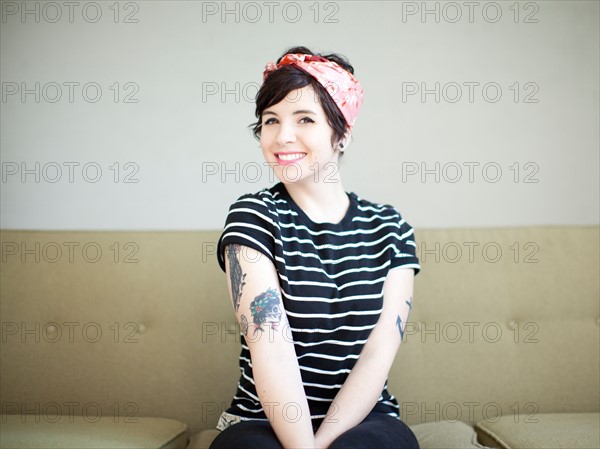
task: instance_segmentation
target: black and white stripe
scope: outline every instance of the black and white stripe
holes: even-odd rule
[[[368,202],[352,192],[348,194],[350,205],[347,213],[340,223],[314,223],[299,207],[288,194],[284,184],[279,183],[268,189],[264,189],[257,193],[244,195],[231,205],[223,232],[218,242],[217,258],[221,267],[225,272],[224,245],[234,243],[249,246],[270,258],[278,273],[282,297],[294,342],[304,386],[313,419],[323,418],[330,404],[350,372],[379,317],[383,303],[383,285],[389,269],[401,266],[413,268],[417,274],[420,270],[413,229],[393,206]],[[241,373],[237,391],[227,412],[245,419],[266,419],[257,395],[253,379],[250,352],[242,335],[242,347],[239,360]],[[399,407],[396,398],[388,392],[386,384],[374,410],[399,417]]]

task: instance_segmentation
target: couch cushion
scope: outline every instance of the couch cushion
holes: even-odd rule
[[[600,448],[600,413],[558,413],[554,414],[539,414],[528,417],[524,416],[502,416],[495,422],[484,420],[477,423],[475,427],[481,442],[490,446],[505,449],[515,449],[519,448],[536,449],[593,449]]]
[[[478,443],[476,433],[472,427],[461,421],[438,421],[436,422],[428,422],[420,424],[411,425],[410,428],[417,438],[421,449],[480,449],[485,447]]]
[[[58,448],[75,448],[86,449],[90,448],[133,449],[176,449],[185,448],[187,443],[187,425],[175,420],[159,418],[136,418],[131,422],[115,421],[113,417],[105,416],[93,421],[88,417],[77,416],[43,415],[19,415],[0,415],[0,447],[9,449]]]
[[[450,422],[443,421],[439,422],[431,422],[409,426],[417,438],[421,449],[482,449],[484,447],[477,443],[477,435],[472,427],[462,422]],[[214,429],[212,430],[206,430],[194,436],[191,441],[187,449],[208,449],[211,443],[218,434],[218,430]]]

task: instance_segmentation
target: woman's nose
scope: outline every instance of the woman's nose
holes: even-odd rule
[[[282,146],[296,141],[296,130],[294,125],[289,123],[281,123],[278,131],[277,138],[277,142]]]

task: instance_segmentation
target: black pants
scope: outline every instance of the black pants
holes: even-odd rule
[[[419,445],[415,436],[408,426],[400,420],[391,416],[381,413],[371,412],[360,424],[342,434],[330,444],[329,449],[419,449]],[[269,423],[264,421],[241,421],[220,432],[211,445],[209,449],[283,449]]]

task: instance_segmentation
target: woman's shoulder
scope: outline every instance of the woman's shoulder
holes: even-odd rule
[[[395,218],[401,218],[401,215],[397,208],[391,204],[379,201],[366,199],[355,193],[351,192],[356,198],[358,209],[360,212],[371,217],[376,218],[388,219]]]
[[[266,208],[271,209],[271,206],[275,204],[275,201],[278,195],[277,185],[270,187],[265,187],[259,190],[252,192],[242,194],[231,204],[230,209],[241,206],[243,206],[265,209]]]
[[[277,205],[281,199],[279,185],[269,187],[265,187],[256,191],[240,195],[229,207],[228,219],[242,221],[257,222],[255,221],[267,222],[271,225],[277,227],[280,220],[279,211]]]
[[[250,247],[266,255],[273,261],[275,252],[275,242],[279,233],[277,218],[270,204],[271,193],[268,189],[264,188],[257,191],[240,195],[230,206],[222,233],[217,244],[217,251],[218,259],[221,269],[225,272],[225,260],[223,251],[224,245],[235,243]]]

